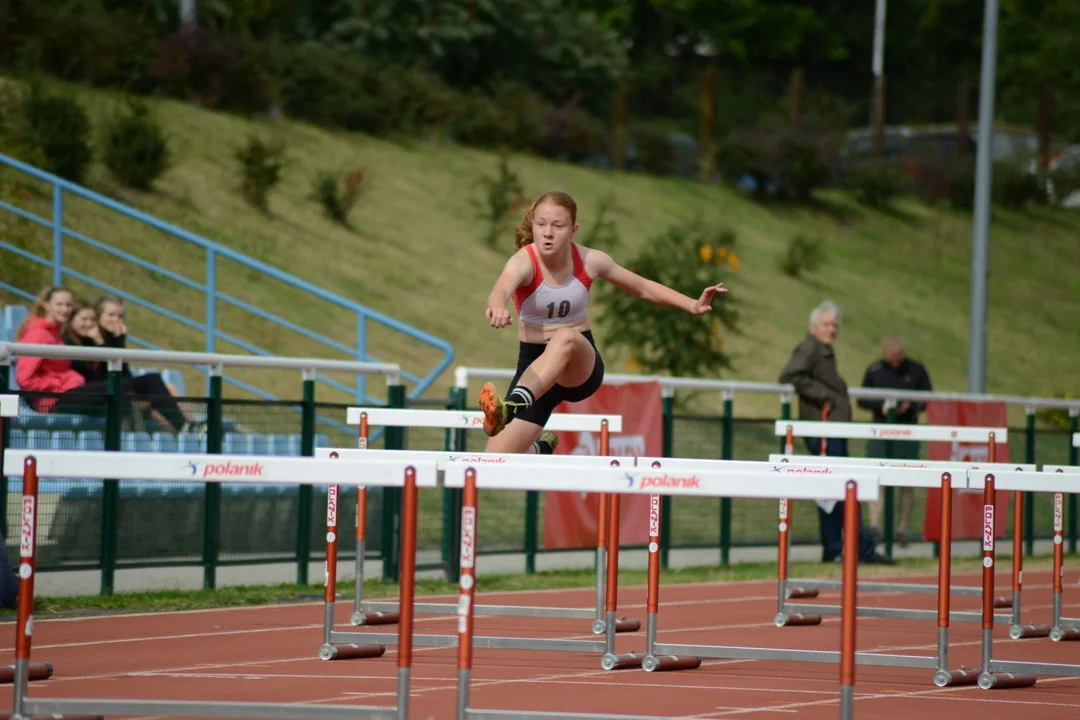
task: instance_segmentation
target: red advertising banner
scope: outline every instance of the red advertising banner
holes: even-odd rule
[[[985,513],[982,490],[957,490],[953,489],[953,514],[952,533],[955,540],[985,539],[983,532],[985,518],[996,518],[995,535],[1002,538],[1005,534],[1009,505],[1008,493],[997,493],[995,506]],[[934,401],[927,404],[927,422],[931,425],[993,427],[1007,427],[1007,411],[1004,403],[986,403],[947,401]],[[989,461],[988,445],[984,443],[932,442],[928,444],[930,460],[979,463]],[[940,490],[928,489],[923,531],[926,541],[940,541]],[[997,443],[995,462],[1009,462],[1009,449],[1007,443]]]
[[[621,385],[603,385],[594,395],[582,402],[560,404],[555,412],[594,414],[618,414],[622,416],[622,432],[609,436],[610,454],[617,456],[662,456],[662,405],[660,385],[654,381]],[[543,545],[545,549],[595,548],[597,543],[599,502],[600,495],[595,493],[561,492],[547,492],[546,496]],[[620,504],[620,545],[648,543],[649,497],[645,495],[623,495]],[[556,455],[600,455],[600,433],[560,432]]]

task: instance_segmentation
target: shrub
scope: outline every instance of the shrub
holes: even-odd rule
[[[366,190],[370,182],[363,167],[340,176],[328,172],[320,173],[315,184],[314,196],[323,207],[324,211],[328,218],[343,225],[348,226],[348,217],[360,197]]]
[[[26,123],[33,143],[40,151],[45,163],[45,169],[73,182],[81,183],[93,156],[91,141],[91,124],[88,114],[78,101],[71,95],[46,93],[39,84],[33,83],[23,105]]]
[[[113,117],[106,128],[103,146],[105,165],[117,180],[130,187],[141,190],[151,190],[153,183],[167,170],[170,160],[168,143],[163,129],[145,104],[140,102],[132,102],[126,115]]]
[[[265,141],[257,136],[251,136],[243,147],[236,150],[235,156],[240,165],[241,181],[240,185],[242,194],[247,201],[262,212],[268,213],[267,201],[269,193],[280,181],[284,165],[285,146],[278,141]]]
[[[824,253],[822,249],[822,241],[818,238],[812,238],[798,233],[789,242],[785,252],[781,257],[779,265],[782,272],[790,277],[797,278],[806,272],[812,272],[819,268],[824,260]]]
[[[907,177],[902,168],[896,164],[874,162],[853,168],[848,179],[848,184],[860,202],[871,207],[882,209],[890,207],[896,197],[907,188]]]
[[[525,206],[524,192],[518,175],[509,167],[509,156],[503,153],[500,157],[497,175],[484,178],[477,182],[485,189],[482,200],[473,203],[479,214],[479,217],[487,223],[488,227],[484,240],[486,245],[493,248],[497,246],[499,237],[508,221]]]
[[[787,126],[774,125],[734,130],[717,147],[717,167],[726,181],[732,184],[739,184],[748,178],[753,183],[753,195],[759,199],[770,195],[780,200],[806,201],[812,198],[813,192],[831,179],[833,172],[835,149],[834,139],[830,134],[811,130],[797,130]]]
[[[157,56],[150,77],[156,87],[168,95],[196,102],[203,106],[246,112],[265,112],[275,100],[272,84],[262,68],[270,62],[266,55],[269,46],[258,46],[253,43],[220,36],[209,30],[195,27],[186,29],[160,42],[157,49]]]
[[[995,166],[993,172],[993,187],[995,200],[1003,206],[1018,209],[1022,209],[1033,203],[1041,204],[1046,201],[1047,196],[1037,174],[1028,170],[1028,163],[1016,162],[1005,162]]]
[[[673,376],[695,377],[719,375],[721,369],[731,369],[731,360],[724,347],[723,330],[737,331],[739,315],[730,298],[725,296],[714,298],[711,311],[703,315],[692,315],[686,312],[645,302],[605,283],[599,290],[599,298],[602,303],[600,322],[609,345],[623,348],[631,354],[635,366],[647,373],[668,373]],[[734,233],[726,228],[708,227],[697,221],[671,227],[653,239],[625,265],[631,271],[695,298],[707,287],[723,281],[738,269]]]
[[[632,150],[628,154],[628,168],[662,176],[669,175],[675,170],[677,158],[675,148],[667,131],[662,128],[648,124],[634,124],[629,131],[629,139]]]

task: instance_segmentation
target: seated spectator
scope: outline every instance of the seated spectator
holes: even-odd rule
[[[77,413],[102,406],[108,390],[107,377],[90,381],[73,368],[70,360],[37,358],[23,355],[18,359],[16,378],[21,389],[31,392],[58,393],[59,397],[27,398],[28,403],[39,412],[46,413],[51,411]],[[15,334],[16,341],[21,343],[59,345],[64,344],[62,329],[71,318],[74,305],[71,292],[61,286],[45,289],[35,302],[31,312]],[[176,401],[164,386],[159,375],[122,378],[121,392],[126,395],[136,395],[149,401],[153,408],[178,432],[189,432],[198,429],[185,418]]]

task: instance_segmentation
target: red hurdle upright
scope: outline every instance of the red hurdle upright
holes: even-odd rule
[[[1053,527],[1053,623],[1049,635],[1053,641],[1075,641],[1080,640],[1080,628],[1068,626],[1061,626],[1062,616],[1063,569],[1063,550],[1064,544],[1063,531],[1064,509],[1064,494],[1059,492],[1054,494]],[[1054,472],[1063,473],[1060,468]]]

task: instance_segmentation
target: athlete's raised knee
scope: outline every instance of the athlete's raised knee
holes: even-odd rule
[[[553,333],[552,337],[548,342],[545,351],[565,356],[568,356],[573,350],[578,338],[583,337],[580,332],[569,328],[560,328]]]

